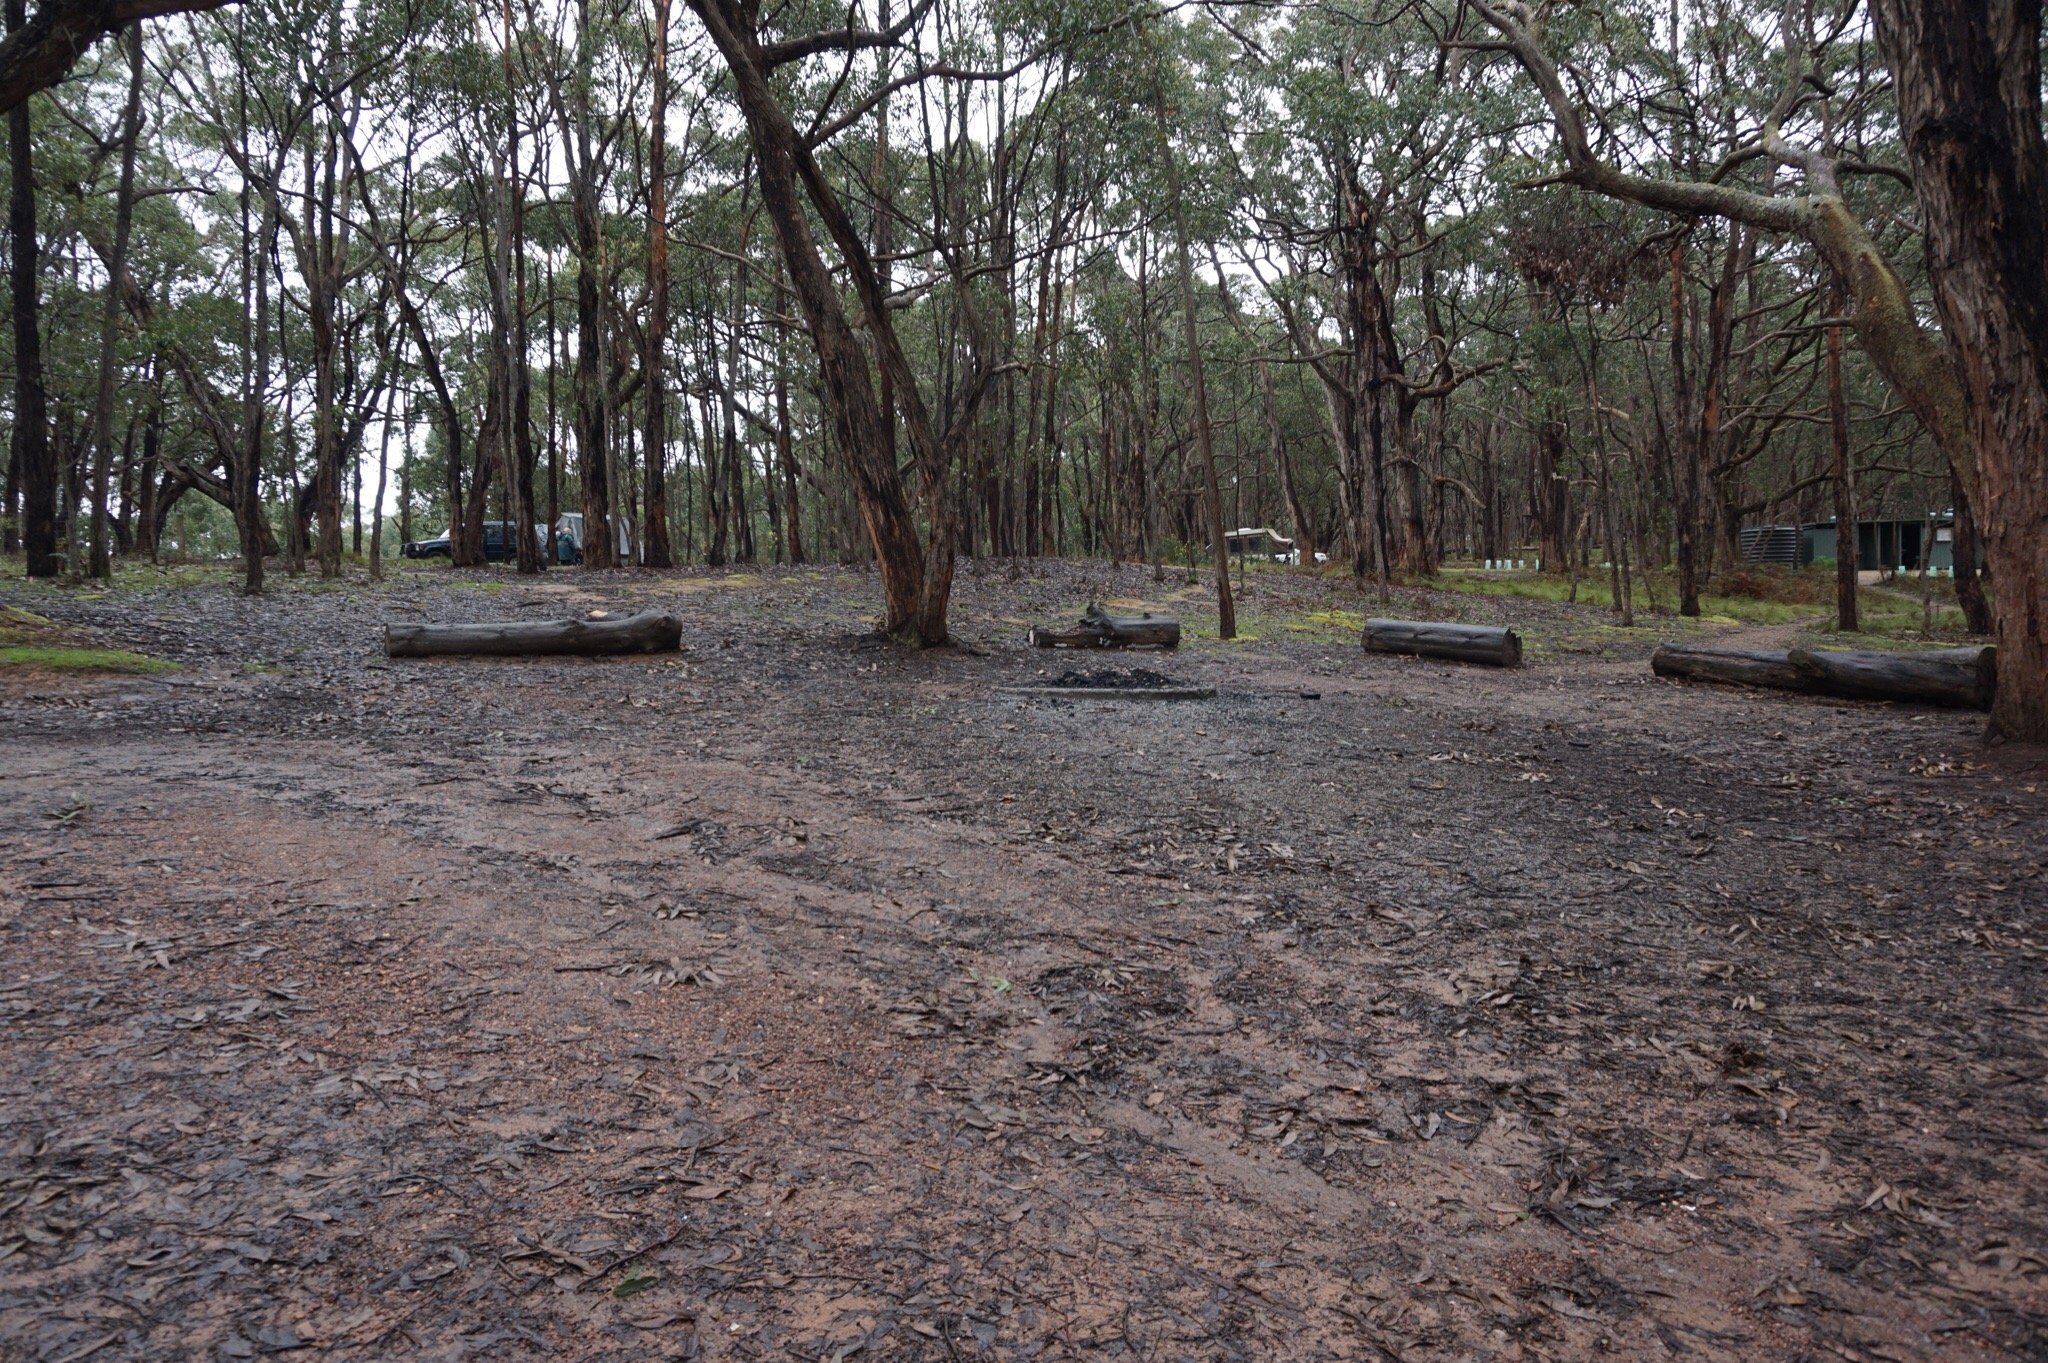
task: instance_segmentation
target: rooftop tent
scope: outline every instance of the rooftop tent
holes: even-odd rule
[[[1276,562],[1293,562],[1297,542],[1268,527],[1242,527],[1225,533],[1227,551],[1235,555],[1266,558]]]
[[[557,518],[555,529],[558,536],[566,535],[573,545],[575,556],[580,559],[585,543],[584,516],[579,512],[567,512]],[[634,544],[630,519],[623,515],[615,514],[610,518],[615,537],[615,552],[620,563],[631,563],[634,556]]]

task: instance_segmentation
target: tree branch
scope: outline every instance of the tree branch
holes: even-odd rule
[[[0,111],[10,110],[37,93],[58,84],[92,45],[132,23],[172,14],[215,10],[235,0],[48,0],[26,24],[0,42]]]

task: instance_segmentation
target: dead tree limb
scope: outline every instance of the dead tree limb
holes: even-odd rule
[[[1180,641],[1181,627],[1178,619],[1145,613],[1138,616],[1118,617],[1110,615],[1092,603],[1083,614],[1078,628],[1066,631],[1034,628],[1030,633],[1030,641],[1035,647],[1100,648],[1150,647],[1164,649],[1175,649]]]

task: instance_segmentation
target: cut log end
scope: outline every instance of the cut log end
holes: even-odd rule
[[[1407,655],[1504,667],[1519,667],[1523,644],[1514,629],[1446,622],[1427,622],[1374,619],[1369,620],[1361,638],[1367,652]]]
[[[677,617],[659,612],[646,612],[618,619],[488,623],[459,625],[387,624],[384,636],[384,652],[393,659],[435,656],[597,656],[674,651],[680,647],[681,623]]]

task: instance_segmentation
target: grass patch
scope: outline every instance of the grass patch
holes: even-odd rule
[[[176,663],[124,650],[115,649],[44,645],[0,645],[0,667],[21,667],[55,671],[153,674],[177,670]]]
[[[0,644],[11,643],[57,629],[55,623],[46,617],[12,605],[0,608]]]
[[[172,562],[153,564],[146,561],[116,561],[111,585],[118,589],[163,588],[187,588],[213,582],[239,581],[240,563]]]
[[[1700,599],[1702,616],[1716,623],[1777,625],[1796,623],[1826,612],[1812,605],[1737,596],[1703,595]]]
[[[1426,583],[1430,588],[1470,595],[1529,599],[1560,603],[1570,602],[1572,594],[1569,580],[1530,575],[1510,577],[1470,576],[1462,575],[1447,575]],[[1592,604],[1592,598],[1587,583],[1581,582],[1579,594],[1582,604]]]
[[[24,561],[16,556],[0,557],[0,579],[32,588],[67,592],[79,599],[98,599],[110,592],[167,587],[178,588],[194,586],[217,580],[227,580],[240,569],[236,564],[171,561],[153,564],[145,560],[115,559],[111,580],[90,580],[69,584],[63,579],[27,579]]]
[[[1704,623],[1774,625],[1798,623],[1825,613],[1827,607],[1806,600],[1805,583],[1770,584],[1770,597],[1735,594],[1706,594],[1699,598]],[[1431,588],[1470,595],[1528,599],[1560,604],[1572,603],[1572,587],[1569,578],[1528,574],[1504,577],[1451,573],[1429,583]],[[1575,605],[1611,610],[1612,590],[1605,575],[1580,579]],[[1659,580],[1656,607],[1669,611],[1676,605],[1675,585]],[[1635,609],[1646,611],[1654,609],[1642,580],[1638,576],[1631,585]]]
[[[97,646],[89,634],[57,624],[46,617],[15,606],[0,607],[0,669],[14,668],[61,672],[109,672],[135,674],[150,674],[178,670],[176,663],[121,649]]]
[[[1930,643],[1952,646],[1957,644],[1990,642],[1967,633],[1962,609],[1952,604],[1953,592],[1935,595],[1931,630],[1918,597],[1866,585],[1858,594],[1860,631],[1851,633],[1835,630],[1831,616],[1816,631],[1832,642],[1853,648],[1859,639]]]
[[[1362,634],[1368,617],[1360,612],[1338,608],[1329,608],[1305,612],[1301,618],[1304,624],[1290,627],[1306,630],[1321,630],[1350,635]]]

